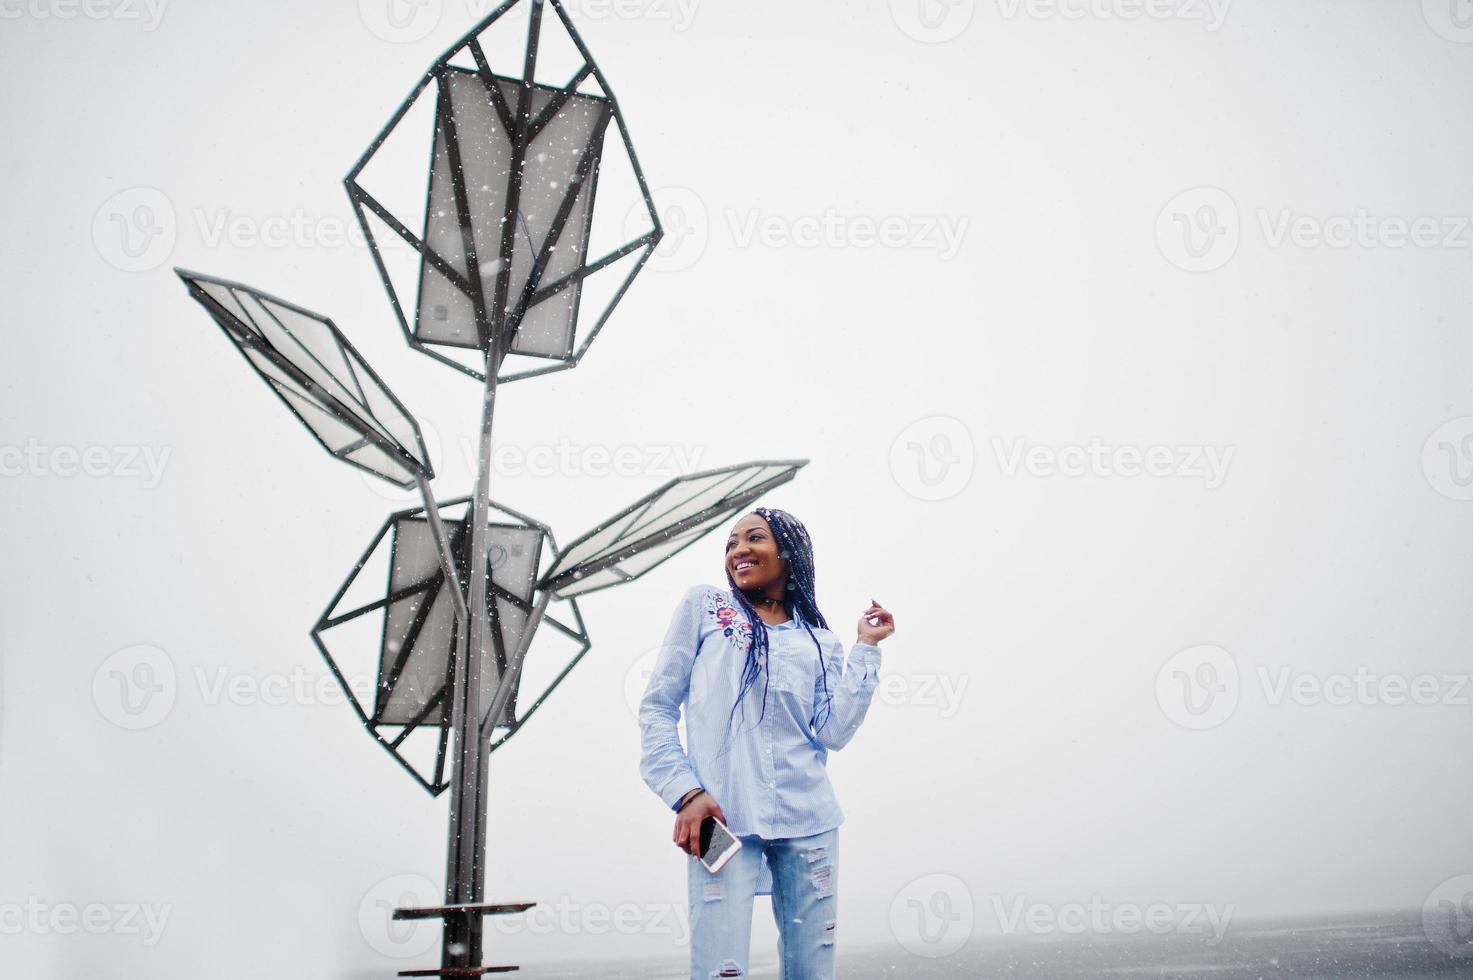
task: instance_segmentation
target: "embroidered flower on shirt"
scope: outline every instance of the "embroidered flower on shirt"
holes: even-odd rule
[[[727,602],[727,598],[722,592],[712,591],[707,594],[706,611],[722,629],[723,634],[737,645],[739,650],[747,650],[753,628],[740,611]]]

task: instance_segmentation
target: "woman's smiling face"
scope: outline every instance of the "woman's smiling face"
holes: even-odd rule
[[[768,523],[761,515],[753,513],[743,516],[735,525],[727,540],[725,560],[728,572],[738,587],[747,591],[765,593],[772,584],[784,584],[788,572],[787,563],[779,554],[777,544]]]

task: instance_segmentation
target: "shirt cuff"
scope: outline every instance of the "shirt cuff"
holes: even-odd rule
[[[661,797],[672,810],[677,810],[680,799],[692,790],[702,788],[700,783],[692,780],[687,777],[680,777],[670,782],[661,793]]]

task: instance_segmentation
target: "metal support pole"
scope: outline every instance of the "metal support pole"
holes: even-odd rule
[[[515,335],[516,325],[507,296],[513,261],[521,176],[528,144],[532,88],[543,0],[531,0],[526,54],[517,108],[511,159],[507,177],[506,222],[501,230],[500,261],[493,301],[485,305],[478,267],[470,270],[476,293],[483,300],[476,328],[489,338],[476,487],[472,502],[471,563],[469,590],[470,627],[463,686],[458,693],[462,714],[458,720],[451,805],[446,904],[480,904],[483,898],[486,827],[486,775],[483,769],[487,741],[481,733],[480,668],[492,653],[489,634],[487,539],[492,449],[492,425],[499,367]],[[470,914],[462,919],[447,916],[441,968],[479,967],[482,954],[482,917]],[[470,216],[462,213],[464,235],[470,233]]]
[[[491,442],[497,371],[494,356],[489,358],[481,427],[477,482],[471,510],[469,625],[465,654],[456,665],[456,725],[447,863],[446,905],[478,904],[482,898],[485,820],[484,742],[480,732],[480,670],[492,645],[489,641],[487,535],[489,513]],[[446,918],[441,967],[450,968],[479,965],[481,916],[451,917]]]

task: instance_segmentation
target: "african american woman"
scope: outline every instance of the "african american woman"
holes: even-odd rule
[[[640,704],[641,778],[676,813],[673,843],[688,854],[691,980],[747,976],[754,896],[770,894],[778,932],[779,980],[834,980],[839,828],[844,816],[826,773],[827,752],[844,748],[863,721],[879,681],[880,641],[894,632],[893,615],[873,601],[858,619],[857,639],[845,665],[844,647],[817,607],[812,543],[803,524],[786,511],[760,507],[736,521],[725,546],[726,589],[702,585],[689,587],[676,610]],[[715,874],[698,860],[701,823],[708,815],[718,818],[743,845]],[[683,748],[676,726],[684,706],[689,753]]]

